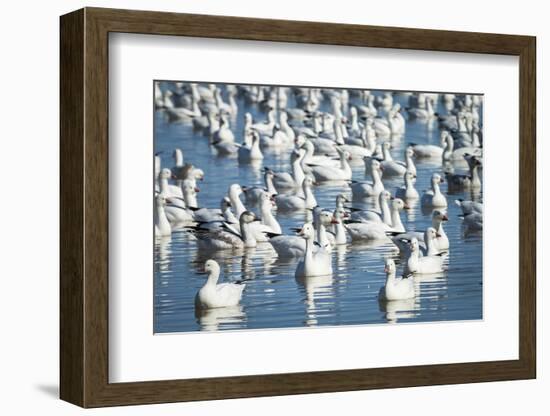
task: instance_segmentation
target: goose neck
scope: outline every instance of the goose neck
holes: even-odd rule
[[[206,285],[212,286],[216,286],[217,283],[219,279],[220,271],[215,269],[216,270],[213,270],[209,271],[208,277]]]
[[[276,189],[273,183],[273,179],[272,175],[268,174],[266,174],[264,178],[264,179],[266,186],[267,191],[271,197],[271,195],[276,195],[277,193]]]

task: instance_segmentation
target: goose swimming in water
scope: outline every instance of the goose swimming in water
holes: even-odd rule
[[[429,274],[438,273],[443,271],[443,262],[444,258],[440,255],[432,256],[427,255],[422,257],[418,256],[420,250],[418,241],[414,236],[409,245],[410,247],[410,254],[406,264],[406,269],[408,273],[421,274]]]
[[[227,283],[218,284],[218,280],[220,275],[220,265],[214,260],[211,259],[206,261],[204,268],[208,276],[207,281],[203,287],[197,292],[195,299],[195,308],[218,308],[229,307],[238,305],[242,297],[243,292],[246,286],[245,284]]]
[[[306,223],[298,234],[306,240],[306,248],[304,256],[297,265],[295,273],[295,277],[312,277],[332,274],[332,262],[330,253],[321,247],[314,251],[314,235],[315,231],[311,223]]]
[[[275,195],[275,201],[279,210],[284,211],[288,211],[309,209],[313,209],[317,204],[316,199],[311,189],[314,183],[311,177],[306,177],[303,181],[302,186],[303,196],[295,195],[281,194]]]
[[[480,177],[479,173],[479,169],[482,165],[481,160],[476,156],[465,154],[464,157],[468,164],[469,170],[469,175],[450,173],[452,172],[445,172],[446,177],[448,184],[449,190],[472,189],[478,189],[482,186]]]
[[[433,173],[431,180],[431,186],[430,190],[425,191],[421,198],[421,205],[424,207],[447,207],[447,201],[446,196],[442,194],[440,189],[439,184],[444,183],[444,181],[438,173]]]
[[[405,186],[397,188],[396,193],[396,197],[402,199],[407,202],[419,199],[419,192],[415,189],[414,184],[414,180],[416,176],[412,172],[408,171],[404,175],[404,180]]]
[[[414,298],[415,296],[414,280],[411,278],[396,278],[396,267],[393,259],[386,259],[384,270],[386,274],[386,280],[384,285],[380,290],[379,295],[380,299],[388,301],[402,300]]]
[[[236,233],[232,228],[223,226],[222,229],[206,230],[196,227],[195,228],[189,227],[188,230],[194,234],[198,241],[199,248],[207,250],[219,250],[236,249],[253,248],[257,246],[257,242],[250,227],[253,222],[261,220],[256,218],[255,214],[249,211],[246,211],[241,214],[239,221],[239,227],[240,233]]]
[[[376,197],[384,190],[384,186],[381,180],[382,171],[383,171],[379,161],[369,158],[365,158],[365,163],[367,167],[367,170],[370,170],[370,174],[373,179],[373,182],[357,181],[352,181],[350,185],[352,190],[352,194],[354,199],[358,199],[370,197]]]
[[[166,199],[163,194],[158,194],[155,199],[155,210],[154,223],[155,237],[166,237],[171,235],[172,229],[169,221],[165,213]]]

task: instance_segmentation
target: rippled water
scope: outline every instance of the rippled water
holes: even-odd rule
[[[333,252],[333,276],[298,280],[294,276],[297,260],[279,260],[268,243],[240,253],[219,251],[212,253],[199,252],[193,236],[182,230],[173,232],[171,238],[157,240],[154,247],[154,333],[184,332],[202,330],[221,330],[349,325],[376,323],[419,322],[482,319],[482,238],[480,233],[467,234],[463,227],[459,208],[452,202],[457,198],[482,200],[481,195],[467,192],[447,195],[449,220],[444,225],[450,241],[450,253],[443,273],[415,278],[417,294],[415,299],[405,301],[379,302],[378,293],[385,280],[384,259],[389,256],[399,261],[395,247],[391,244],[378,245],[352,244],[337,247]],[[200,206],[217,208],[221,198],[231,184],[261,185],[263,181],[261,170],[265,165],[276,171],[290,170],[288,151],[283,154],[266,154],[262,163],[256,166],[240,165],[236,159],[217,157],[206,138],[194,132],[191,124],[183,122],[169,123],[161,109],[155,112],[155,152],[162,151],[162,167],[173,167],[172,152],[177,146],[183,150],[185,160],[204,170],[205,174],[198,196]],[[196,316],[193,297],[205,282],[204,263],[209,258],[214,258],[220,263],[222,274],[220,281],[248,280],[240,307],[211,309]],[[392,155],[401,161],[405,143],[439,143],[439,133],[436,122],[430,127],[425,124],[407,121],[405,137],[393,143]],[[424,231],[431,223],[431,212],[423,213],[419,205],[401,214],[406,229]],[[314,190],[318,205],[333,210],[336,194],[344,192],[351,196],[349,189],[340,185],[319,185]],[[237,142],[242,141],[244,111],[251,112],[255,119],[264,119],[265,115],[256,106],[249,107],[239,98],[239,114],[232,124]],[[417,190],[429,189],[430,174],[441,169],[439,164],[417,163]],[[303,226],[305,214],[285,215],[280,212],[277,217],[285,233],[292,233],[289,228]],[[402,179],[384,180],[385,188],[394,192],[396,186],[402,186]],[[364,179],[364,165],[353,165],[353,179]],[[396,94],[393,100],[407,106],[408,96]],[[354,203],[353,207],[372,208],[372,202]],[[445,110],[438,105],[437,111],[444,114]],[[329,103],[323,103],[321,109],[326,110]],[[403,267],[398,264],[398,274]],[[446,192],[445,183],[441,189]]]

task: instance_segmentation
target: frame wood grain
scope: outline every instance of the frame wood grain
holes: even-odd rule
[[[60,289],[60,394],[62,399],[83,407],[91,407],[343,391],[536,378],[536,156],[535,128],[536,124],[536,38],[524,36],[351,25],[92,8],[85,8],[60,17],[60,63],[61,69],[60,113],[61,144]],[[520,68],[520,144],[520,197],[519,333],[519,360],[315,372],[126,383],[109,383],[108,376],[108,75],[108,36],[111,32],[289,42],[510,55],[518,56]]]

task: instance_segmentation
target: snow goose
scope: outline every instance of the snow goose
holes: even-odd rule
[[[424,192],[421,198],[421,205],[424,207],[447,207],[447,201],[445,196],[441,192],[439,185],[440,183],[444,183],[444,181],[438,173],[434,173],[431,178],[431,189]]]
[[[353,221],[358,221],[363,222],[367,221],[382,222],[391,227],[392,225],[392,221],[391,214],[388,202],[392,197],[390,192],[384,189],[379,195],[378,202],[380,213],[373,210],[360,210],[352,212],[350,218]]]
[[[481,180],[479,174],[479,169],[482,165],[481,160],[476,156],[466,154],[464,157],[468,164],[469,170],[469,174],[467,175],[445,172],[449,190],[470,189],[477,189],[481,188]]]
[[[443,131],[442,134],[448,142],[448,145],[443,153],[443,162],[450,161],[455,162],[459,161],[463,161],[466,155],[472,155],[481,157],[483,153],[482,149],[477,146],[470,146],[455,148],[454,140],[451,134],[447,131]]]
[[[317,204],[317,202],[311,188],[313,184],[313,179],[310,177],[305,177],[302,183],[302,190],[304,196],[294,195],[287,195],[279,194],[275,197],[275,201],[279,210],[284,211],[289,211],[309,209],[313,209]]]
[[[381,163],[383,170],[383,177],[402,176],[407,171],[407,167],[405,163],[401,162],[394,161],[391,155],[390,150],[391,144],[388,142],[384,142],[382,146],[383,159]]]
[[[364,158],[367,169],[373,179],[373,182],[357,181],[351,181],[350,188],[351,186],[352,194],[354,199],[359,199],[378,196],[384,189],[384,186],[381,180],[381,176],[382,168],[379,161],[371,158]]]
[[[200,190],[191,181],[185,180],[182,185],[182,190],[187,210],[192,216],[194,221],[201,222],[207,222],[221,220],[223,219],[222,213],[220,209],[198,208],[197,194]]]
[[[343,223],[345,216],[345,210],[337,207],[333,212],[333,216],[331,220],[331,224],[333,225],[333,232],[329,232],[333,237],[333,241],[331,241],[331,245],[344,245],[348,243],[347,233]]]
[[[175,121],[184,119],[188,119],[196,117],[201,117],[202,113],[199,107],[197,102],[193,99],[192,100],[191,109],[183,107],[175,107],[173,106],[165,108],[166,113],[170,121]]]
[[[374,95],[369,93],[365,98],[366,98],[365,105],[359,105],[358,108],[360,114],[364,117],[369,117],[373,118],[377,116],[377,110],[375,106],[374,105],[375,96]]]
[[[434,117],[435,113],[433,107],[434,104],[431,98],[426,97],[425,102],[426,103],[425,108],[408,108],[407,111],[409,118],[409,120],[428,121]]]
[[[429,144],[422,144],[410,143],[409,146],[413,149],[415,157],[420,158],[434,159],[438,159],[443,160],[443,156],[444,152],[449,152],[453,150],[450,145],[450,141],[445,138],[443,140],[445,147]]]
[[[305,149],[305,153],[304,157],[302,161],[302,168],[308,172],[312,169],[308,166],[303,166],[306,165],[329,166],[336,167],[340,167],[340,161],[330,156],[324,155],[315,155],[315,146],[312,141],[308,140],[305,136],[300,134],[295,140],[296,148],[301,148]]]
[[[241,187],[245,195],[246,201],[251,204],[256,204],[260,199],[262,195],[266,192],[271,196],[277,195],[278,193],[273,183],[274,176],[275,176],[274,172],[270,169],[266,167],[264,170],[264,177],[265,187],[258,186],[252,187],[247,187],[243,186]]]
[[[226,197],[222,197],[220,204],[220,208],[223,218],[223,219],[211,221],[203,222],[199,222],[190,228],[196,228],[210,231],[223,228],[228,227],[236,233],[240,233],[239,228],[239,222],[233,213],[231,209],[231,205],[229,199]]]
[[[333,236],[328,233],[326,227],[332,225],[333,214],[329,212],[323,210],[319,207],[315,207],[313,211],[314,211],[314,221],[313,225],[315,229],[316,233],[316,237],[315,241],[324,249],[328,252],[332,252],[332,244],[334,240]]]
[[[234,143],[235,139],[233,131],[229,128],[229,122],[225,115],[220,115],[220,124],[219,129],[212,133],[211,140],[211,144],[218,144],[222,142]]]
[[[223,225],[221,229],[207,230],[202,229],[198,226],[189,230],[197,237],[199,248],[207,250],[221,250],[234,249],[253,248],[257,246],[257,242],[250,227],[252,222],[259,221],[253,212],[248,211],[244,211],[239,219],[239,233],[237,233],[230,227]]]
[[[259,143],[259,137],[258,132],[254,131],[251,133],[252,139],[250,146],[245,145],[241,146],[238,150],[238,159],[240,163],[248,163],[252,161],[262,160],[264,157],[260,148]]]
[[[253,124],[250,125],[250,128],[261,134],[271,136],[273,135],[273,131],[276,123],[275,112],[274,110],[270,110],[267,114],[267,121]]]
[[[162,168],[158,178],[160,192],[167,198],[172,198],[174,205],[185,207],[182,190],[179,186],[173,185],[168,183],[168,180],[174,178],[170,169],[166,168]]]
[[[461,208],[463,215],[468,215],[475,212],[482,214],[483,214],[483,206],[480,202],[472,201],[466,201],[462,199],[457,199],[456,201],[455,199],[455,204]]]
[[[404,202],[399,199],[394,199],[392,202],[391,212],[392,222],[391,226],[381,222],[370,221],[362,222],[351,222],[346,225],[346,229],[349,231],[352,241],[363,240],[385,240],[389,239],[387,233],[392,232],[404,232],[404,227],[401,221],[399,213],[405,206]]]
[[[463,222],[467,229],[467,231],[478,231],[483,229],[483,214],[475,211],[465,216],[464,215],[464,220]]]
[[[436,230],[436,237],[434,240],[434,247],[437,251],[439,253],[449,250],[449,240],[443,227],[443,222],[448,221],[448,217],[445,211],[435,209],[432,214],[432,222],[431,227]],[[419,242],[422,248],[426,248],[425,240],[424,239],[426,234],[418,231],[410,231],[403,233],[392,233],[392,240],[399,250],[402,255],[409,255],[409,244],[412,238],[416,238]]]
[[[277,189],[290,189],[300,187],[302,183],[305,176],[302,166],[302,161],[305,156],[305,149],[295,150],[291,154],[291,158],[292,174],[287,172],[278,172],[274,173],[273,183]]]
[[[400,198],[407,202],[410,201],[417,200],[419,197],[419,192],[415,189],[414,184],[414,179],[416,175],[409,171],[406,171],[404,175],[404,180],[405,186],[397,188],[396,193],[396,197]]]
[[[350,152],[337,148],[337,150],[340,155],[340,166],[337,168],[329,166],[320,166],[310,165],[312,172],[315,177],[317,181],[347,181],[351,180],[352,176],[352,171],[350,165],[349,166]]]
[[[205,309],[231,307],[238,305],[242,297],[242,294],[245,288],[246,284],[228,283],[217,284],[220,274],[220,265],[214,260],[210,259],[206,261],[204,268],[208,276],[206,284],[197,292],[195,299],[195,305],[197,309]]]
[[[154,223],[155,237],[163,237],[170,236],[172,232],[172,229],[169,221],[166,215],[165,209],[166,203],[166,197],[162,194],[158,194],[155,199],[155,210]]]
[[[282,230],[280,224],[274,216],[272,210],[275,204],[272,195],[266,192],[263,192],[260,197],[260,204],[259,209],[260,213],[261,225],[265,226],[264,230],[272,234],[282,234]]]
[[[332,269],[331,254],[321,247],[316,250],[313,249],[314,245],[314,235],[315,231],[311,223],[305,223],[298,235],[303,236],[306,241],[306,247],[304,257],[298,262],[295,273],[295,277],[312,277],[332,274]]]
[[[413,237],[409,245],[410,247],[410,254],[406,264],[406,269],[408,273],[419,274],[429,274],[438,273],[443,271],[443,256],[439,255],[433,256],[427,256],[420,257],[419,253],[420,251],[418,239]]]
[[[393,259],[386,259],[384,270],[386,274],[386,278],[385,285],[380,289],[379,296],[381,300],[392,301],[410,299],[415,297],[415,293],[414,282],[412,278],[396,278],[396,267]]]

